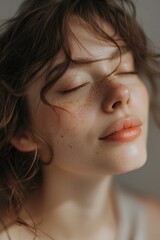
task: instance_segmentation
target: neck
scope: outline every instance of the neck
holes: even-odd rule
[[[53,226],[55,226],[54,234],[59,231],[62,232],[62,229],[70,235],[70,239],[72,239],[71,235],[75,237],[78,233],[83,235],[78,239],[86,239],[87,230],[91,240],[91,232],[95,235],[94,230],[100,229],[101,233],[103,226],[106,232],[108,224],[108,229],[112,229],[113,225],[115,225],[115,208],[113,203],[111,187],[111,176],[103,176],[82,174],[78,174],[61,169],[54,166],[54,168],[45,167],[44,174],[43,184],[40,199],[42,199],[41,204],[43,208],[41,206],[41,212],[45,220],[46,226],[42,229],[44,229],[48,232],[52,232]]]

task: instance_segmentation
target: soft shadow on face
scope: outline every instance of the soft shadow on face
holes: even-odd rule
[[[33,129],[49,142],[54,152],[54,159],[50,165],[50,169],[55,165],[68,171],[72,171],[79,174],[85,173],[102,175],[107,174],[112,175],[131,171],[142,166],[146,160],[146,148],[148,121],[148,94],[143,82],[135,72],[134,60],[132,54],[128,51],[123,53],[121,59],[118,57],[110,59],[112,54],[116,50],[116,46],[110,42],[100,40],[88,29],[84,25],[80,19],[74,17],[71,21],[70,25],[72,31],[78,40],[71,38],[71,44],[72,58],[77,59],[81,58],[90,59],[102,59],[91,63],[72,65],[70,67],[58,82],[49,90],[48,95],[49,102],[56,106],[55,111],[50,107],[45,105],[39,98],[40,86],[40,80],[34,83],[28,94],[28,101],[32,124]],[[110,141],[102,140],[101,137],[105,135],[107,130],[116,122],[131,117],[138,119],[142,124],[140,127],[141,131],[140,135],[132,139],[124,141],[120,140],[114,141]],[[46,145],[39,143],[39,152],[43,161],[48,161],[48,151]],[[102,23],[105,30],[109,35],[114,35],[112,28],[107,24]],[[117,40],[119,46],[123,41]]]

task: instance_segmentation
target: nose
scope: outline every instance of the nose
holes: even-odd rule
[[[105,97],[103,101],[103,111],[107,113],[112,113],[118,109],[122,109],[126,107],[129,104],[130,100],[130,92],[129,88],[125,85],[120,83],[114,82],[112,82],[109,87],[108,85],[106,88],[107,88],[105,95]]]

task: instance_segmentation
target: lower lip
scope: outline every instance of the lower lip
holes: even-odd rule
[[[105,138],[101,139],[109,142],[127,142],[135,139],[140,136],[141,132],[141,128],[139,127],[131,127],[133,128],[124,129],[121,131],[114,133],[110,135]]]

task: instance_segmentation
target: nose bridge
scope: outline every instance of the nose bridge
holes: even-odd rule
[[[130,98],[130,92],[129,87],[121,83],[116,81],[116,79],[112,79],[114,80],[105,81],[105,82],[103,85],[103,89],[105,93],[104,96],[103,105],[103,109],[104,111],[109,113],[113,112],[118,109],[121,108],[125,108],[125,106],[129,104]],[[105,87],[104,85],[105,83]]]

